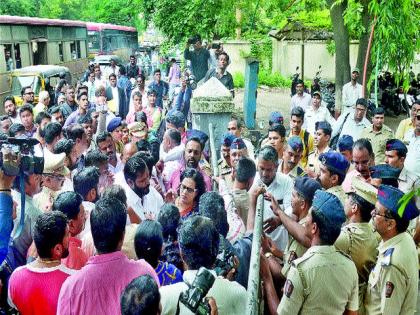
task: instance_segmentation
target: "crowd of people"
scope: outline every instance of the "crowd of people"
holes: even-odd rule
[[[129,65],[120,67],[113,63],[103,73],[99,65],[94,65],[86,72],[86,82],[74,87],[66,82],[59,82],[54,96],[41,92],[36,105],[31,86],[22,88],[23,106],[17,107],[13,97],[6,97],[3,104],[6,115],[1,117],[1,133],[11,137],[27,136],[40,141],[33,150],[44,154],[43,174],[24,173],[24,192],[15,178],[0,171],[0,199],[13,210],[14,228],[0,267],[2,313],[30,314],[192,314],[191,307],[180,301],[180,295],[193,287],[199,270],[208,269],[216,278],[207,295],[210,314],[246,314],[248,277],[253,267],[250,262],[257,208],[262,202],[264,219],[259,271],[262,285],[265,314],[414,314],[417,307],[419,261],[416,248],[420,241],[419,197],[411,197],[402,202],[404,194],[420,188],[420,102],[413,105],[410,117],[402,121],[395,133],[385,125],[384,109],[376,108],[371,122],[365,117],[367,104],[358,94],[357,71],[353,71],[352,80],[346,88],[344,109],[336,121],[322,103],[321,93],[306,94],[300,81],[290,107],[290,126],[285,126],[285,115],[276,110],[269,115],[267,135],[257,144],[245,138],[243,121],[234,115],[220,140],[218,165],[211,165],[208,134],[191,127],[190,99],[193,93],[175,60],[169,72],[169,84],[163,80],[159,69],[155,69],[150,83],[146,85],[147,78],[131,57]],[[201,44],[201,38],[195,37],[189,40],[184,54],[197,81],[216,77],[233,93],[233,79],[227,71],[230,57],[216,46],[214,57]],[[164,101],[179,83],[181,91],[166,113]],[[25,196],[25,220],[20,231],[21,194]]]

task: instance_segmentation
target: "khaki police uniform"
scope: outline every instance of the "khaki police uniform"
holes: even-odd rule
[[[386,142],[389,140],[394,138],[394,134],[392,130],[384,124],[382,128],[379,132],[373,131],[373,127],[365,128],[362,132],[360,138],[366,138],[370,140],[375,156],[375,163],[376,165],[385,163],[385,158]]]
[[[283,275],[283,276],[287,277],[288,272],[290,268],[291,264],[294,260],[303,256],[303,255],[307,250],[308,249],[297,241],[289,234],[289,242],[284,252],[284,264],[281,271]],[[298,222],[304,227],[307,220],[307,217],[304,217],[303,219]]]
[[[326,190],[326,191],[335,195],[341,202],[343,206],[345,205],[345,201],[347,197],[347,196],[343,189],[341,185],[337,186],[334,186]]]
[[[309,153],[307,166],[313,171],[317,174],[321,173],[320,172],[320,167],[321,161],[320,163],[319,158],[320,154],[325,153],[330,151],[331,149],[328,145],[323,151],[319,151],[317,147],[315,147],[313,151],[310,154]]]
[[[334,246],[313,246],[300,258],[293,261],[284,286],[284,293],[276,314],[293,315],[291,314],[312,315],[316,314],[329,315],[343,314],[345,310],[358,311],[358,279],[356,267],[349,257],[341,252],[337,251]]]
[[[370,271],[374,266],[376,262],[378,253],[377,249],[379,242],[374,233],[371,226],[368,222],[362,222],[360,223],[351,223],[343,227],[339,236],[334,245],[338,249],[351,257],[356,266],[359,278],[359,314],[362,314],[361,311]]]
[[[369,277],[368,285],[364,305],[366,310],[366,314],[379,314],[383,315],[406,314],[413,314],[416,312],[418,288],[418,262],[416,248],[413,240],[407,232],[403,232],[385,242],[382,242],[379,246],[379,253],[377,262]]]
[[[219,176],[223,176],[222,177],[228,174],[231,174],[232,170],[232,169],[228,164],[224,158],[220,158],[218,162],[218,166]]]

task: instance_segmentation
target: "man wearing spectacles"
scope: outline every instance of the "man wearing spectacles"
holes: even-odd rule
[[[405,207],[400,208],[400,201],[404,193],[398,189],[387,185],[381,185],[378,190],[378,199],[372,213],[374,229],[378,232],[382,239],[378,249],[379,251],[378,259],[374,268],[369,275],[368,286],[365,301],[366,314],[413,314],[416,312],[418,289],[418,259],[415,244],[411,236],[406,232],[410,221],[418,216],[419,212],[412,198]]]
[[[34,94],[33,90],[31,86],[25,86],[27,87],[23,87],[21,91],[22,101],[23,99],[23,104],[29,104],[33,105],[34,101]]]
[[[65,153],[55,154],[51,153],[47,150],[44,150],[44,159],[45,161],[43,173],[43,186],[41,192],[35,195],[33,199],[35,206],[43,212],[47,212],[52,210],[52,206],[54,201],[58,195],[62,188],[65,180],[65,176],[69,175],[70,171],[64,164],[65,159],[66,157]]]
[[[359,98],[356,103],[354,107],[354,111],[347,112],[342,114],[334,125],[332,134],[330,139],[332,139],[339,134],[339,138],[344,135],[348,135],[352,136],[354,141],[358,140],[361,136],[362,131],[366,128],[371,128],[371,124],[364,115],[366,115],[367,105],[368,105],[366,99]]]

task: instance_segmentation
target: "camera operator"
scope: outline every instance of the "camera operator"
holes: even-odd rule
[[[190,60],[191,64],[191,69],[193,73],[196,78],[197,82],[204,78],[208,70],[208,63],[210,58],[210,54],[208,50],[202,46],[202,43],[200,35],[196,35],[195,37],[189,38],[184,51],[184,59]],[[190,48],[191,44],[193,46],[193,50],[191,52]]]
[[[27,260],[27,254],[30,247],[33,242],[33,231],[36,220],[41,213],[39,209],[34,206],[32,197],[41,191],[42,185],[42,176],[39,174],[30,174],[24,173],[24,177],[25,189],[24,187],[25,197],[25,213],[23,229],[20,234],[16,235],[16,229],[10,241],[7,255],[0,267],[0,278],[4,288],[7,288],[8,280],[11,274],[16,268],[26,264]],[[19,177],[16,177],[14,182],[13,199],[20,204],[21,196],[19,190]],[[6,190],[11,188],[3,188],[4,187],[10,187],[11,178],[2,172],[2,176],[0,182],[3,186],[2,189]],[[2,289],[0,305],[2,306],[6,305],[7,291]],[[15,229],[19,226],[20,213],[14,223]],[[2,219],[2,229],[4,224]],[[10,240],[10,235],[6,238]],[[4,194],[6,192],[0,192]]]
[[[179,233],[179,244],[181,257],[186,267],[186,270],[183,275],[184,282],[177,283],[172,285],[164,286],[160,288],[162,310],[162,314],[175,314],[177,309],[180,294],[189,288],[193,282],[200,267],[204,267],[208,269],[212,269],[216,261],[219,245],[219,234],[211,220],[202,216],[196,215],[186,220],[181,227]],[[213,285],[208,292],[208,296],[212,296],[215,300],[218,311],[221,315],[226,314],[245,314],[246,303],[247,297],[245,288],[235,282],[223,278],[217,277]],[[192,314],[185,305],[179,302],[180,314]]]

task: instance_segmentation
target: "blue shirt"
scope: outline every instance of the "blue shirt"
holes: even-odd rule
[[[190,103],[192,92],[191,88],[187,86],[185,90],[186,91],[183,91],[181,90],[178,95],[176,101],[176,110],[180,111],[185,115],[183,116],[188,117],[189,109],[190,111]]]
[[[168,83],[161,81],[158,83],[155,81],[154,81],[148,86],[149,90],[153,90],[152,89],[156,90],[157,93],[156,98],[156,106],[161,108],[162,110],[163,106],[163,97],[168,95],[169,87]]]
[[[173,265],[169,263],[165,262],[159,261],[158,265],[155,269],[156,272],[158,276],[160,284],[160,286],[170,285],[175,283],[182,282],[183,280],[181,271]]]

